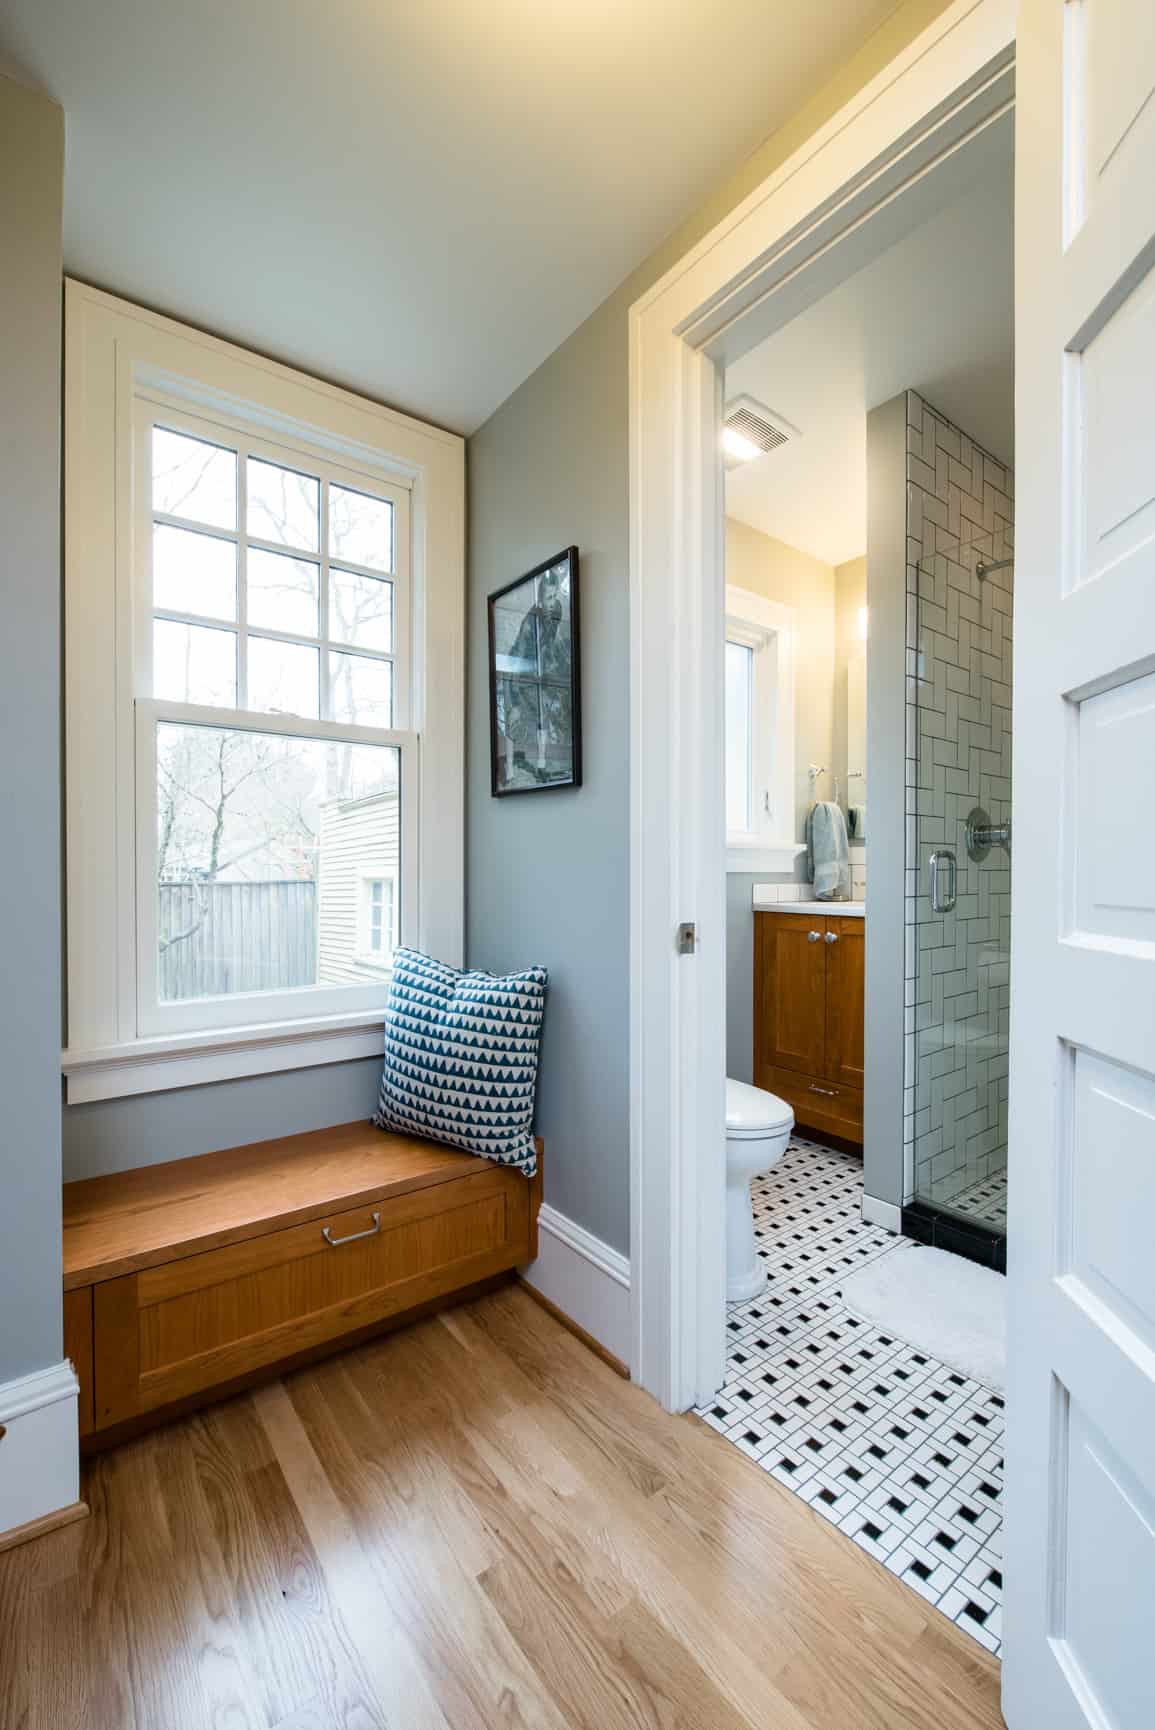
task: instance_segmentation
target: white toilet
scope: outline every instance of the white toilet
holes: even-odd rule
[[[726,1085],[727,1235],[727,1302],[743,1301],[755,1297],[765,1284],[765,1269],[756,1252],[750,1190],[750,1180],[775,1166],[786,1150],[794,1123],[793,1109],[774,1094],[728,1077]]]

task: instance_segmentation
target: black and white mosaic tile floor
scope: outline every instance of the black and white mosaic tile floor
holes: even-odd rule
[[[777,1168],[752,1184],[756,1236],[769,1273],[766,1291],[751,1301],[728,1306],[727,1382],[698,1414],[991,1652],[1000,1651],[1002,1595],[1003,1398],[848,1313],[840,1301],[841,1281],[855,1268],[886,1253],[908,1253],[899,1238],[861,1221],[862,1160],[796,1136]]]
[[[986,1224],[1005,1230],[1007,1219],[1007,1176],[1005,1167],[1001,1172],[995,1173],[984,1180],[969,1187],[950,1199],[944,1200],[943,1205],[954,1212],[977,1218]]]

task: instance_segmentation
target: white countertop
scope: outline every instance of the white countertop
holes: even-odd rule
[[[865,903],[860,901],[786,901],[770,900],[764,891],[776,889],[775,885],[755,885],[753,887],[753,905],[756,910],[809,916],[828,915],[843,917],[865,917]]]

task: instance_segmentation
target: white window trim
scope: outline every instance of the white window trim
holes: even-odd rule
[[[794,824],[794,754],[795,750],[794,671],[796,628],[795,609],[734,585],[726,585],[726,640],[743,643],[754,651],[751,702],[751,809],[755,819],[750,830],[726,834],[727,873],[792,870],[795,858],[805,849],[789,836]],[[770,811],[765,812],[765,796],[769,795]]]
[[[136,617],[131,489],[116,482],[130,472],[134,405],[141,394],[186,405],[190,414],[240,420],[266,441],[305,441],[332,461],[407,490],[411,501],[410,623],[412,655],[409,725],[420,739],[417,797],[409,802],[418,840],[412,864],[422,891],[415,942],[456,966],[464,959],[464,440],[77,282],[66,281],[65,504],[68,1042],[62,1061],[70,1103],[377,1055],[381,1049],[381,1012],[347,1004],[341,1013],[162,1036],[142,1036],[137,1018],[136,857],[133,810],[123,794],[133,775],[138,729],[129,677]]]

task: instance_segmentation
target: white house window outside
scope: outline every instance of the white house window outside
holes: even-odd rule
[[[293,1000],[308,993],[311,1011],[334,1012],[387,971],[401,911],[405,791],[402,765],[409,682],[402,538],[408,534],[408,494],[297,447],[283,447],[163,404],[141,402],[136,428],[147,472],[147,524],[140,522],[141,574],[148,604],[139,650],[137,771],[139,1012],[142,1031],[157,1032],[303,1013]]]
[[[388,964],[397,945],[396,914],[397,909],[396,878],[392,870],[385,870],[383,874],[365,876],[362,880],[361,903],[361,939],[360,950],[362,962],[367,965],[380,967]]]

